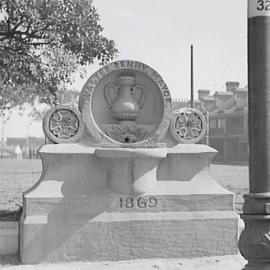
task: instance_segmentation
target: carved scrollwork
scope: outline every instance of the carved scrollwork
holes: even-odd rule
[[[63,105],[59,105],[48,111],[43,121],[43,128],[44,132],[49,139],[53,142],[58,143],[69,143],[77,141],[81,136],[84,126],[79,112],[72,107]]]
[[[204,136],[206,132],[206,120],[204,116],[199,110],[191,108],[182,108],[177,110],[173,111],[172,115],[171,124],[171,132],[175,140],[180,143],[196,143],[200,141]]]
[[[132,125],[131,123],[128,125],[123,125],[119,124],[111,125],[107,125],[105,131],[106,135],[107,135],[116,141],[122,143],[128,144],[132,143],[136,143],[144,140],[148,137],[150,132],[151,132],[152,126],[148,127],[145,125],[138,125],[133,123]]]
[[[245,223],[245,227],[240,236],[238,245],[240,251],[244,258],[248,260],[255,261],[270,261],[270,226],[269,219],[265,216],[252,216],[250,217],[243,215],[242,219],[243,218]]]

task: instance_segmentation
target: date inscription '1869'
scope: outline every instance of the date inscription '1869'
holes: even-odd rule
[[[151,197],[145,198],[141,197],[135,198],[131,197],[127,197],[125,198],[121,197],[119,201],[120,205],[120,208],[129,208],[127,209],[136,208],[141,208],[139,209],[148,208],[154,208],[157,206],[158,202],[158,201],[155,197]]]

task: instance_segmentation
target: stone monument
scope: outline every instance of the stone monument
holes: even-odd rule
[[[208,166],[217,151],[200,143],[205,133],[206,125],[204,116],[198,110],[187,108],[172,111],[170,93],[166,84],[158,73],[146,64],[131,60],[124,60],[111,63],[103,67],[90,77],[81,91],[78,109],[65,105],[57,105],[47,113],[43,122],[44,132],[51,143],[43,146],[39,151],[44,166],[40,179],[34,186],[24,193],[24,204],[20,227],[20,252],[22,263],[29,263],[84,260],[121,260],[151,258],[177,258],[233,254],[237,253],[238,220],[234,210],[234,195],[217,184],[209,172]]]

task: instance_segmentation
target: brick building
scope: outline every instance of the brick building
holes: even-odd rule
[[[206,116],[208,112],[209,126],[209,145],[219,151],[214,160],[214,162],[229,164],[246,164],[248,161],[248,88],[240,88],[238,82],[230,81],[226,83],[226,91],[216,92],[214,95],[210,95],[210,90],[198,90],[198,95],[199,99],[195,102],[195,107],[205,113]],[[176,100],[174,103],[174,108],[189,106],[189,102]]]

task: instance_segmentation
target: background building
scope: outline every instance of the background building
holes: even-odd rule
[[[210,95],[210,90],[198,90],[198,95],[199,99],[195,102],[195,107],[203,112],[209,120],[209,145],[218,150],[218,153],[214,159],[214,162],[229,164],[247,164],[248,160],[248,91],[247,87],[243,88],[239,87],[239,82],[231,81],[226,83],[226,91],[215,92],[215,95]],[[178,108],[189,106],[189,101],[175,100],[173,107]]]
[[[218,152],[213,161],[217,163],[234,164],[247,164],[248,160],[248,91],[247,87],[243,88],[239,87],[239,82],[231,81],[226,83],[226,91],[218,91],[211,95],[209,90],[202,89],[198,90],[198,100],[194,100],[194,107],[202,111],[208,119],[208,142],[210,146],[218,150]],[[27,137],[21,138],[14,138],[8,137],[5,143],[2,142],[2,145],[0,151],[0,156],[3,158],[16,158],[14,152],[18,144],[22,150],[24,158],[37,158],[37,150],[41,145],[45,143],[44,138]],[[190,106],[190,101],[187,99],[177,99],[173,101],[173,109],[181,108]],[[206,138],[203,143],[207,143]]]

